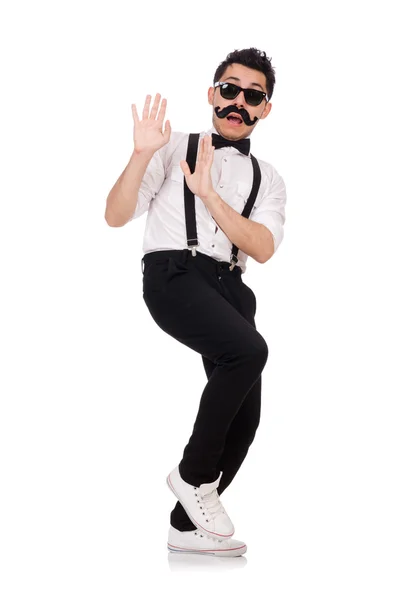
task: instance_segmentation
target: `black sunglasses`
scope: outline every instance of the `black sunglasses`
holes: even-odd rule
[[[252,106],[257,106],[263,101],[264,97],[268,103],[268,98],[267,94],[259,90],[251,88],[242,88],[232,83],[219,81],[214,84],[214,88],[220,86],[220,92],[222,97],[229,100],[236,98],[243,89],[245,99],[247,103]]]

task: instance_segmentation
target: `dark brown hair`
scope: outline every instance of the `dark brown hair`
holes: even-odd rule
[[[213,80],[213,83],[220,81],[228,66],[234,63],[238,63],[250,68],[255,69],[263,73],[266,78],[266,88],[269,101],[272,96],[275,83],[275,70],[271,64],[271,58],[267,57],[265,52],[252,47],[248,49],[235,50],[227,55],[226,59],[217,67]]]

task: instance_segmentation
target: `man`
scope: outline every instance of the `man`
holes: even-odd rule
[[[180,463],[168,476],[167,483],[179,501],[171,513],[168,548],[172,552],[196,552],[218,556],[238,556],[247,551],[247,545],[232,538],[234,527],[219,497],[236,475],[254,438],[260,419],[261,391],[261,373],[268,358],[268,346],[255,327],[256,295],[242,280],[248,255],[261,264],[269,260],[282,241],[285,218],[286,189],[283,179],[269,163],[257,160],[250,152],[250,135],[256,125],[270,114],[275,75],[270,61],[264,52],[251,48],[230,53],[216,70],[212,86],[208,91],[208,101],[212,108],[212,127],[199,135],[171,131],[169,120],[162,132],[167,100],[162,100],[159,115],[160,93],[156,97],[149,115],[151,96],[147,96],[141,121],[133,103],[134,133],[134,151],[129,163],[108,196],[105,217],[110,226],[122,226],[148,211],[143,247],[143,298],[153,319],[168,334],[201,355],[208,381],[202,395],[194,427]]]

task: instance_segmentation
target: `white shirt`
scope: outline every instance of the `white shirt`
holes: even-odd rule
[[[168,143],[155,152],[144,174],[138,194],[137,206],[130,221],[139,217],[148,211],[142,249],[144,254],[158,250],[177,249],[181,250],[187,248],[187,240],[184,201],[184,174],[180,166],[180,161],[186,158],[189,133],[172,132]],[[220,197],[241,215],[253,184],[253,169],[251,159],[232,146],[215,149],[211,172],[213,187]],[[272,234],[276,251],[284,236],[283,227],[285,220],[286,191],[284,181],[272,165],[257,158],[262,176],[256,200],[250,214],[249,219],[266,226]],[[195,196],[195,200],[198,246],[196,250],[220,261],[230,262],[232,243],[217,225],[207,207],[199,197]],[[237,265],[245,272],[248,255],[239,248]],[[213,125],[209,130],[200,133],[200,140],[206,135],[218,133]]]

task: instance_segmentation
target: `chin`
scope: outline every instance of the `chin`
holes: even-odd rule
[[[247,127],[245,123],[244,122],[238,127],[229,126],[227,120],[225,119],[219,119],[218,123],[213,125],[218,129],[222,127],[227,134],[232,134],[234,133],[239,135],[243,132],[246,133]],[[226,121],[225,123],[223,122]]]

